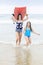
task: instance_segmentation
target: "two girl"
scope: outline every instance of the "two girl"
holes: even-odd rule
[[[19,46],[20,46],[20,44],[22,36],[23,24],[23,22],[27,20],[28,18],[28,14],[26,14],[26,19],[23,19],[22,21],[22,16],[23,15],[19,14],[18,13],[17,20],[15,18],[13,13],[12,15],[14,16],[12,18],[15,23],[16,21],[16,45]],[[34,31],[31,26],[31,22],[29,22],[31,21],[27,22],[25,29],[24,27],[25,34],[24,32],[26,43],[25,45],[28,46],[30,43],[31,45],[31,37],[30,39],[31,35],[31,31],[32,32],[38,35],[39,35],[41,34],[34,32]]]

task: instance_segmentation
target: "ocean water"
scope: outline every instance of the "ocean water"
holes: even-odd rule
[[[13,24],[12,17],[12,15],[10,14],[0,14],[0,42],[9,43],[13,44],[14,42],[15,44],[16,37],[15,33],[16,35],[15,30],[16,24]],[[33,44],[43,44],[43,14],[30,14],[30,20],[32,24],[32,29],[33,27],[34,31],[40,33],[40,36],[37,35],[33,33],[31,33],[31,39]],[[24,33],[23,31],[22,41],[21,44],[24,44],[25,40]],[[25,24],[26,26],[26,22],[24,22],[23,26],[23,28]]]

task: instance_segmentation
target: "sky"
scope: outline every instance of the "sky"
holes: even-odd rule
[[[0,14],[7,14],[12,13],[15,7],[24,6],[28,7],[27,8],[27,12],[29,12],[29,14],[43,14],[43,0],[0,0]]]

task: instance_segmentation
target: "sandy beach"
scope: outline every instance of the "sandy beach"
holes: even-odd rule
[[[37,44],[38,45],[33,45],[29,48],[26,48],[26,49],[22,47],[13,47],[13,45],[11,44],[4,44],[0,43],[0,65],[43,65],[43,45]]]

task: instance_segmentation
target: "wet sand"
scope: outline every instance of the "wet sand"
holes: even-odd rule
[[[43,65],[43,45],[33,45],[29,48],[23,49],[25,48],[19,47],[13,47],[13,46],[9,44],[10,45],[0,43],[0,65]]]

